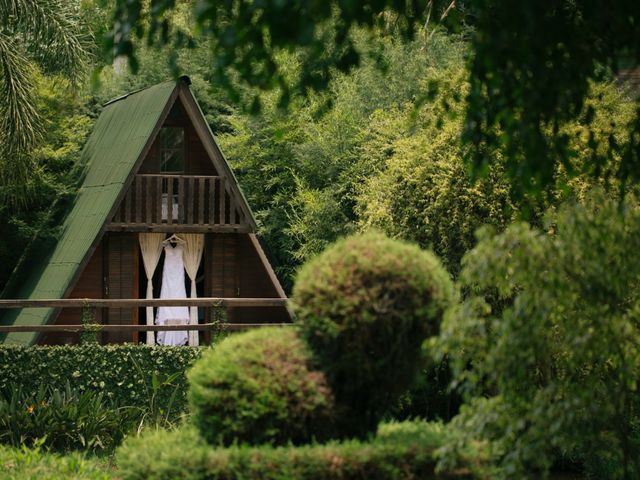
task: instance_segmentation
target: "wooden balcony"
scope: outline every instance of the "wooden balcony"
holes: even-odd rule
[[[163,231],[168,232],[177,231],[188,232],[225,231],[250,231],[248,226],[232,195],[229,194],[227,182],[223,177],[209,176],[155,174],[137,174],[107,229],[111,231]]]

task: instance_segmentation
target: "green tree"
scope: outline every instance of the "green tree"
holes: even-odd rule
[[[367,34],[355,35],[357,48],[362,52],[363,63],[347,75],[336,75],[325,92],[306,96],[294,96],[287,111],[278,108],[278,92],[261,93],[263,108],[259,114],[253,116],[235,109],[231,117],[232,131],[218,137],[223,150],[229,159],[260,223],[260,230],[276,261],[278,272],[289,286],[293,272],[301,263],[319,253],[338,238],[358,230],[361,218],[358,206],[368,179],[386,168],[386,162],[396,139],[410,137],[416,133],[415,102],[425,101],[425,112],[419,119],[429,118],[435,128],[437,120],[432,101],[427,101],[430,83],[442,68],[459,79],[464,60],[465,46],[461,39],[434,32],[428,37],[422,36],[407,45],[396,37],[380,34],[372,40]],[[283,56],[279,61],[292,78],[301,67],[295,56]],[[372,57],[375,51],[386,66],[385,71],[380,71]],[[453,134],[450,141],[457,142],[458,138]]]
[[[463,127],[464,105],[458,93],[466,88],[464,68],[459,64],[430,73],[429,81],[438,83],[440,92],[417,113],[410,105],[398,110],[378,112],[370,127],[383,142],[383,147],[376,141],[366,145],[366,153],[378,159],[377,170],[360,185],[356,199],[359,229],[378,228],[391,236],[415,241],[424,247],[433,249],[451,273],[457,276],[462,256],[475,245],[475,231],[486,223],[501,231],[518,215],[519,207],[512,199],[511,190],[500,165],[495,163],[487,176],[474,183],[469,180],[464,162],[464,149],[459,140]]]
[[[46,75],[60,74],[77,83],[87,71],[87,38],[78,21],[79,4],[75,2],[61,2],[54,0],[1,0],[0,5],[0,90],[3,100],[0,104],[0,196],[6,201],[15,203],[24,201],[29,185],[30,173],[34,167],[32,150],[42,138],[44,126],[35,103],[37,86],[36,73],[38,69]]]
[[[487,153],[487,148],[500,148],[505,156],[507,172],[517,190],[540,192],[555,182],[555,173],[560,165],[573,174],[572,161],[576,154],[570,136],[561,127],[582,118],[587,127],[591,127],[594,111],[587,101],[591,90],[591,83],[608,79],[622,67],[638,67],[640,63],[640,3],[626,0],[607,1],[599,0],[524,2],[513,0],[483,0],[473,3],[474,23],[471,46],[474,53],[470,63],[470,79],[465,138],[472,147],[470,160],[476,174],[482,171],[494,160]],[[640,103],[636,103],[636,112],[629,121],[615,125],[618,130],[629,132],[623,143],[612,137],[603,144],[607,147],[603,152],[600,143],[589,141],[589,161],[585,161],[576,172],[588,172],[597,177],[611,177],[619,180],[619,189],[640,180]],[[611,171],[606,168],[611,155],[620,155],[621,161]]]
[[[339,436],[364,438],[374,433],[384,413],[397,402],[401,394],[411,386],[420,368],[421,346],[425,339],[437,334],[443,314],[456,299],[452,281],[435,255],[409,243],[390,239],[380,233],[372,232],[363,235],[354,235],[339,241],[303,266],[296,277],[293,299],[293,306],[302,336],[318,360],[335,397]]]
[[[479,244],[463,260],[460,286],[471,294],[443,325],[440,343],[452,361],[457,385],[465,391],[470,402],[454,421],[466,443],[470,438],[489,441],[497,463],[505,477],[536,477],[546,473],[559,455],[580,455],[588,467],[605,458],[611,463],[606,478],[637,478],[640,468],[637,452],[640,445],[638,382],[640,375],[640,307],[639,302],[640,258],[636,253],[640,247],[640,208],[635,200],[628,199],[624,208],[602,195],[591,193],[583,205],[569,204],[550,216],[545,230],[534,229],[523,223],[515,223],[499,236],[482,229]]]
[[[568,198],[579,198],[595,183],[605,184],[606,180],[596,181],[587,174],[569,176],[566,168],[556,168],[555,182],[540,198],[519,196],[506,177],[506,161],[499,147],[491,150],[492,161],[485,176],[474,182],[469,179],[465,159],[471,150],[459,141],[465,127],[466,97],[469,87],[464,59],[468,45],[459,37],[436,31],[407,44],[394,37],[378,36],[373,44],[365,34],[356,45],[363,52],[377,51],[387,70],[381,71],[365,52],[362,64],[347,75],[337,75],[324,93],[294,98],[285,112],[278,108],[278,92],[262,93],[263,110],[255,117],[236,109],[230,117],[232,129],[219,138],[259,219],[261,232],[276,260],[277,269],[287,285],[295,268],[343,235],[375,227],[393,237],[413,240],[437,253],[452,274],[457,274],[462,255],[476,244],[475,230],[486,223],[502,231],[513,219],[525,214],[531,223],[540,225],[544,211]],[[589,122],[584,116],[563,126],[576,157],[571,160],[573,171],[582,171],[589,162],[593,142],[598,146],[598,154],[604,153],[609,137],[622,144],[628,134],[616,126],[632,120],[636,106],[615,83],[593,83],[585,104],[595,112]],[[289,56],[280,62],[293,74],[301,65]],[[622,158],[614,153],[605,167],[615,169]]]
[[[492,149],[499,148],[504,155],[506,172],[518,192],[542,192],[555,184],[555,173],[560,165],[572,175],[571,160],[576,154],[561,127],[584,116],[589,125],[593,113],[585,103],[592,80],[602,81],[623,66],[639,66],[640,47],[637,41],[640,22],[640,3],[630,0],[566,0],[524,4],[518,0],[483,0],[475,2],[440,0],[408,2],[386,1],[350,1],[308,2],[304,0],[254,2],[242,0],[223,3],[201,0],[194,5],[196,28],[213,41],[211,60],[214,81],[233,88],[232,76],[236,73],[245,83],[265,89],[279,88],[285,104],[292,90],[276,59],[284,51],[297,51],[302,67],[293,87],[294,93],[326,88],[337,71],[346,72],[362,60],[353,37],[354,28],[363,25],[368,32],[394,30],[403,39],[412,39],[423,26],[431,30],[433,23],[468,32],[471,40],[470,78],[465,139],[472,147],[467,159],[475,175],[483,174],[494,160]],[[114,29],[109,36],[108,51],[135,59],[134,38],[143,38],[155,45],[188,43],[185,30],[173,28],[170,13],[177,3],[173,0],[154,0],[150,9],[144,9],[142,0],[119,0],[114,11]],[[618,179],[620,189],[640,179],[640,111],[639,107],[632,120],[618,127],[630,133],[625,143],[608,142],[607,155],[597,155],[598,145],[590,143],[590,160],[580,166],[594,176],[608,175]],[[612,154],[620,155],[621,161],[614,171],[603,171],[603,166]]]
[[[457,274],[463,255],[476,244],[475,231],[484,224],[501,231],[517,218],[525,216],[532,225],[541,226],[545,211],[569,199],[581,199],[594,184],[606,186],[606,179],[595,180],[587,173],[570,176],[565,168],[557,167],[553,175],[554,181],[540,197],[522,197],[517,187],[512,185],[506,173],[507,162],[500,148],[487,149],[486,155],[491,161],[484,176],[473,182],[467,175],[468,169],[464,160],[471,148],[460,143],[467,107],[463,99],[469,87],[463,66],[454,64],[430,73],[427,81],[438,83],[438,94],[417,111],[409,108],[379,112],[370,122],[370,127],[382,141],[366,142],[364,155],[376,160],[377,170],[363,182],[358,190],[356,208],[359,228],[376,227],[395,237],[410,239],[425,247],[434,249],[452,274]],[[614,126],[633,119],[635,105],[615,83],[593,83],[585,105],[593,110],[593,119],[580,118],[564,125],[563,132],[570,137],[570,146],[577,156],[571,159],[571,167],[575,172],[582,171],[590,164],[592,143],[598,146],[597,154],[604,154],[609,137],[623,143],[627,133]],[[612,170],[621,164],[621,156],[613,154],[603,166]],[[618,185],[612,178],[608,184]]]
[[[191,44],[191,30],[196,30],[213,41],[210,62],[214,81],[237,93],[232,77],[236,74],[249,85],[263,89],[280,88],[282,104],[288,102],[291,93],[301,93],[308,89],[326,89],[334,69],[345,72],[359,63],[360,54],[351,35],[353,26],[364,26],[370,29],[381,27],[401,32],[405,38],[413,38],[417,26],[428,20],[442,19],[457,11],[452,1],[419,1],[408,4],[391,0],[372,2],[348,1],[309,2],[305,0],[256,2],[240,0],[223,3],[203,0],[193,3],[194,27],[179,26],[174,21],[173,11],[181,6],[174,0],[154,0],[148,8],[142,0],[117,0],[114,12],[114,27],[107,37],[106,51],[110,55],[123,55],[130,59],[132,69],[137,72],[138,66],[136,53],[137,39],[144,39],[150,45],[163,46],[169,44],[178,47]],[[280,54],[295,50],[302,66],[294,83],[290,83],[278,60]]]

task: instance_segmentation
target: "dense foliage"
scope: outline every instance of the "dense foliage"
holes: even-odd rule
[[[195,30],[213,42],[211,65],[214,78],[235,92],[229,79],[231,70],[246,83],[266,89],[279,87],[282,105],[288,103],[291,83],[302,92],[327,88],[331,77],[358,64],[363,57],[354,40],[354,32],[358,27],[373,36],[380,31],[393,33],[404,40],[412,39],[423,30],[428,32],[438,23],[452,30],[467,32],[473,54],[470,60],[469,77],[471,88],[467,97],[465,141],[473,147],[470,162],[475,174],[482,174],[493,161],[491,150],[498,148],[506,157],[506,173],[520,193],[534,191],[538,193],[554,185],[557,167],[568,167],[575,154],[563,126],[580,118],[590,127],[594,112],[586,105],[592,80],[600,81],[623,67],[637,67],[640,63],[640,47],[637,41],[640,6],[634,1],[568,0],[525,5],[516,0],[448,1],[428,0],[409,2],[380,1],[280,2],[252,2],[240,0],[223,4],[202,0],[194,8],[195,28],[174,29],[171,14],[176,2],[169,0],[158,0],[151,14],[138,1],[116,1],[113,26],[106,50],[135,59],[133,37],[144,38],[151,44],[180,46],[193,41],[190,35]],[[640,115],[636,112],[630,122],[617,125],[629,135],[624,143],[609,142],[607,155],[599,155],[597,142],[589,142],[590,156],[580,171],[600,177],[611,154],[620,155],[620,167],[607,172],[625,184],[638,182],[637,168],[640,161]],[[296,47],[303,70],[292,81],[277,56]],[[285,9],[297,16],[293,26],[286,20]],[[383,70],[386,64],[374,55]],[[260,104],[260,96],[255,96],[253,104]]]
[[[263,89],[280,88],[280,105],[287,105],[292,90],[296,93],[326,88],[329,80],[336,70],[345,72],[359,63],[362,53],[355,47],[352,32],[355,25],[398,31],[404,38],[412,38],[417,25],[438,19],[443,20],[451,13],[458,13],[448,1],[426,2],[422,1],[413,2],[408,9],[400,8],[404,4],[388,0],[372,2],[342,1],[313,2],[293,1],[285,2],[269,1],[257,3],[242,0],[224,3],[202,0],[193,5],[193,23],[186,27],[175,23],[173,13],[178,6],[174,0],[156,0],[151,9],[144,8],[144,2],[137,0],[116,0],[113,12],[113,26],[106,37],[105,50],[108,56],[123,56],[129,60],[133,71],[138,71],[137,45],[143,40],[150,45],[161,46],[172,45],[172,49],[195,45],[194,36],[207,39],[212,45],[207,61],[214,82],[223,85],[237,95],[236,83],[231,79],[237,75],[244,83]],[[279,56],[294,49],[303,68],[293,80],[279,62]],[[254,96],[254,105],[259,106],[260,96]],[[168,60],[176,67],[175,56],[171,55]]]
[[[592,194],[583,205],[568,205],[549,217],[545,232],[517,222],[499,236],[483,230],[479,245],[464,258],[461,281],[471,294],[444,325],[441,341],[454,361],[457,382],[473,399],[455,421],[466,440],[475,436],[491,441],[496,460],[507,477],[547,472],[560,454],[581,459],[593,469],[598,462],[609,465],[605,478],[636,478],[640,472],[637,452],[640,445],[639,411],[637,383],[640,376],[638,305],[640,272],[640,211],[635,201],[629,199],[623,208],[600,195]]]
[[[375,174],[369,176],[359,189],[355,209],[358,215],[359,229],[377,228],[394,237],[410,240],[433,249],[451,273],[458,274],[460,261],[465,252],[475,245],[475,230],[483,225],[491,225],[500,231],[519,214],[519,205],[512,200],[511,190],[499,161],[500,157],[494,154],[496,162],[486,176],[473,183],[467,175],[464,160],[464,149],[459,143],[464,112],[462,102],[455,100],[460,88],[467,89],[459,62],[432,73],[430,80],[439,83],[439,93],[433,105],[416,112],[415,125],[410,132],[410,110],[397,111],[386,115],[378,112],[373,124],[378,142],[384,142],[384,149],[380,152],[373,151],[377,145],[367,145],[367,153],[381,157]],[[448,101],[449,116],[446,121],[437,121],[438,117],[446,114],[440,102]],[[393,130],[384,124],[393,121]],[[401,130],[397,128],[403,121],[405,125]],[[393,113],[400,117],[392,120]]]
[[[576,153],[569,134],[563,130],[564,126],[577,120],[584,122],[591,136],[595,110],[588,102],[592,80],[603,81],[622,68],[634,68],[640,66],[640,44],[638,40],[640,13],[640,3],[633,1],[571,0],[524,3],[517,0],[482,0],[469,3],[474,20],[470,46],[474,53],[469,67],[470,91],[467,101],[465,138],[473,147],[471,162],[477,174],[494,160],[487,154],[487,148],[497,148],[504,152],[508,176],[518,191],[541,190],[553,184],[558,166],[569,168]],[[614,128],[625,136],[622,141],[611,136],[604,149],[599,142],[590,140],[587,153],[576,172],[586,172],[598,179],[603,176],[619,179],[621,186],[640,180],[640,105],[636,100],[636,111],[628,121],[618,123],[613,118]],[[615,166],[607,161],[616,155],[622,160]]]
[[[186,410],[187,379],[184,373],[201,354],[201,349],[189,348],[150,347],[142,345],[112,346],[89,345],[74,346],[39,346],[25,347],[4,345],[0,347],[0,392],[10,396],[12,388],[18,388],[26,395],[35,395],[43,385],[63,391],[69,383],[72,389],[81,393],[88,391],[101,392],[105,400],[116,406],[148,407],[164,417],[175,418]]]
[[[294,289],[293,304],[303,336],[318,359],[335,395],[341,435],[362,437],[374,432],[382,415],[412,383],[420,367],[421,346],[426,337],[437,334],[441,317],[454,298],[452,282],[436,257],[414,245],[389,239],[378,232],[346,238],[327,249],[324,253],[307,263],[299,272]]]
[[[400,420],[415,419],[419,418],[431,421],[449,421],[458,414],[463,401],[460,391],[451,388],[453,377],[447,360],[434,361],[434,356],[430,346],[426,343],[423,347],[424,358],[424,366],[417,375],[413,384],[386,413],[385,418]]]
[[[110,401],[105,400],[103,393],[90,390],[82,392],[71,389],[67,382],[66,388],[60,390],[43,384],[35,394],[26,394],[22,389],[14,387],[7,393],[0,394],[0,443],[7,444],[17,447],[25,446],[30,447],[38,446],[57,451],[82,450],[93,450],[113,448],[120,443],[123,438],[135,428],[138,415],[134,407],[113,408]]]
[[[331,434],[334,421],[333,398],[323,373],[316,368],[308,348],[298,337],[297,331],[292,329],[264,328],[227,338],[213,349],[206,352],[188,374],[190,384],[189,397],[193,422],[197,425],[201,436],[210,443],[229,445],[234,443],[263,444],[307,443],[313,439],[322,440]]]
[[[38,76],[37,88],[31,101],[35,103],[42,123],[46,126],[39,144],[30,153],[30,162],[27,187],[31,194],[24,198],[19,209],[12,202],[0,201],[0,231],[4,232],[0,239],[0,291],[5,287],[12,271],[21,258],[31,262],[47,253],[57,236],[61,221],[76,192],[82,169],[77,163],[80,150],[93,124],[95,113],[95,106],[90,98],[61,87],[68,85],[63,79]],[[15,278],[13,288],[18,287],[23,278]],[[7,291],[15,297],[15,292]]]
[[[297,266],[319,253],[341,236],[375,227],[390,236],[414,241],[434,251],[452,274],[457,275],[463,254],[476,244],[475,229],[487,224],[499,231],[518,218],[525,217],[539,226],[546,208],[560,204],[563,200],[579,197],[595,182],[585,175],[569,178],[564,168],[556,170],[556,183],[539,200],[518,196],[505,174],[505,156],[497,149],[487,147],[485,154],[491,161],[484,176],[472,183],[464,160],[470,150],[460,143],[466,112],[464,97],[469,90],[464,58],[469,46],[459,37],[433,32],[408,44],[383,36],[371,40],[356,36],[358,48],[366,52],[379,51],[387,69],[383,73],[368,59],[349,75],[336,76],[325,93],[292,102],[286,115],[278,108],[274,94],[263,95],[264,107],[258,116],[251,117],[235,112],[229,117],[231,131],[218,137],[258,218],[261,233],[275,261],[277,272],[289,288]],[[563,126],[575,155],[570,164],[573,171],[581,171],[590,157],[591,145],[599,145],[598,154],[604,154],[610,137],[624,143],[626,134],[614,125],[628,123],[634,116],[634,103],[613,83],[594,84],[585,103],[595,112],[588,125],[585,117]],[[614,154],[607,165],[618,169],[620,157]],[[296,61],[283,61],[289,70],[296,71]],[[324,101],[331,101],[331,109],[324,106]]]
[[[236,173],[260,224],[260,230],[274,257],[276,267],[286,286],[290,288],[294,270],[306,260],[316,255],[342,235],[366,229],[373,225],[391,235],[419,241],[423,247],[434,249],[453,270],[457,270],[457,248],[451,245],[463,232],[465,245],[473,242],[473,227],[486,221],[501,225],[507,218],[496,208],[487,216],[487,208],[474,210],[471,217],[455,217],[461,226],[448,235],[444,226],[452,218],[440,215],[444,208],[423,213],[425,189],[396,188],[391,182],[400,182],[413,172],[409,169],[430,164],[440,157],[452,163],[451,171],[464,172],[458,139],[461,128],[461,103],[453,100],[464,84],[464,44],[460,38],[434,33],[406,45],[383,35],[372,40],[365,36],[356,36],[358,49],[369,54],[379,52],[387,67],[385,74],[377,69],[373,60],[363,59],[362,65],[351,74],[337,77],[331,84],[329,91],[305,100],[299,98],[292,102],[286,115],[278,109],[275,94],[264,95],[262,113],[254,117],[237,114],[231,116],[232,132],[219,136],[219,140]],[[448,205],[457,208],[456,201],[466,201],[473,188],[455,190],[448,194],[448,177],[441,175],[429,182],[437,187],[430,196],[436,200],[446,193]],[[431,94],[431,85],[441,80],[448,82],[437,97],[419,107]],[[440,130],[447,132],[440,136],[439,149],[422,150],[437,137]],[[437,121],[445,111],[444,102],[450,102],[451,117],[445,116],[443,125]],[[388,203],[393,201],[412,206],[399,213]],[[295,73],[300,66],[293,59],[284,62]],[[410,146],[415,147],[411,164],[406,157]],[[503,195],[504,186],[496,186],[496,197]],[[459,185],[469,184],[461,177]],[[426,224],[429,229],[423,232],[421,227]],[[432,236],[434,230],[442,233]]]
[[[464,468],[451,472],[436,475],[434,451],[446,441],[446,431],[441,424],[430,424],[422,422],[404,422],[381,426],[378,436],[370,442],[349,441],[315,445],[274,447],[269,445],[254,447],[235,446],[213,449],[191,429],[182,429],[172,432],[151,432],[136,439],[127,440],[117,453],[118,474],[125,480],[146,479],[153,480],[183,478],[203,479],[208,478],[242,479],[259,478],[266,480],[286,479],[302,479],[309,480],[358,479],[385,480],[390,479],[471,478],[469,470]]]

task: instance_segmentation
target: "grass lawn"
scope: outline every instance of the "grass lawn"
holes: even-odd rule
[[[55,479],[65,480],[69,479],[106,480],[116,478],[114,464],[111,456],[89,456],[78,453],[72,453],[64,455],[43,452],[38,449],[19,449],[0,445],[0,479],[4,480]]]

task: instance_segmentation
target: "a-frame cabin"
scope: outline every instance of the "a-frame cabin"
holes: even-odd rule
[[[29,274],[20,273],[20,282],[13,281],[3,294],[4,298],[42,299],[85,298],[145,298],[147,282],[139,244],[139,234],[158,232],[165,234],[195,233],[204,234],[204,250],[196,278],[198,297],[286,298],[284,293],[256,237],[256,224],[251,211],[226,160],[222,154],[190,89],[188,76],[176,81],[168,82],[125,95],[106,104],[82,152],[81,162],[87,166],[85,179],[73,206],[65,220],[61,236],[48,256],[30,267]],[[1,311],[0,324],[7,325],[81,324],[81,309],[24,308]],[[285,307],[251,307],[227,310],[227,321],[236,323],[287,322],[292,319]],[[80,337],[74,333],[21,333],[8,333],[3,342],[23,344],[57,344],[76,343]],[[145,308],[110,308],[96,311],[97,322],[104,324],[145,324]],[[141,342],[146,333],[103,332],[101,338],[102,343]],[[159,297],[162,274],[162,257],[154,273],[154,299]],[[211,309],[199,308],[199,322],[210,320]]]

